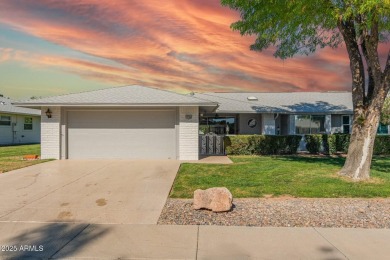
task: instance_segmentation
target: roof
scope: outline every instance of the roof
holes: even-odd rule
[[[37,99],[18,102],[13,104],[30,107],[39,106],[143,106],[147,105],[164,106],[181,106],[179,105],[187,106],[192,105],[207,106],[211,106],[215,107],[217,104],[208,100],[205,100],[191,96],[154,88],[135,85],[127,86],[110,88],[86,92],[70,94]]]
[[[0,97],[0,113],[15,114],[32,115],[39,116],[41,115],[41,111],[37,109],[34,109],[19,107],[12,105],[12,101],[10,99],[2,97]]]
[[[223,113],[284,113],[288,114],[295,113],[325,113],[323,112],[338,114],[346,113],[349,114],[353,112],[352,96],[352,92],[302,92],[280,93],[269,93],[260,92],[256,93],[197,93],[193,96],[204,99],[220,103],[216,112]],[[258,99],[257,101],[249,101],[247,97],[254,97]]]

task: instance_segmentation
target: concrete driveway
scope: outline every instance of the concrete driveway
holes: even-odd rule
[[[180,165],[180,161],[168,160],[161,161],[123,160],[91,160],[87,161],[71,160],[59,160],[33,166],[6,173],[0,175],[0,222],[77,222],[103,224],[156,224]]]

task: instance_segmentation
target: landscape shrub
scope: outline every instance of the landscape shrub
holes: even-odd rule
[[[305,135],[306,147],[307,150],[312,154],[318,154],[320,151],[323,140],[323,136],[320,134],[313,134],[309,135]]]
[[[337,152],[336,145],[336,139],[335,135],[322,134],[322,141],[323,153],[326,154],[333,154]]]
[[[350,138],[350,134],[342,134],[336,133],[338,134],[334,134],[335,138],[335,144],[337,153],[338,152],[347,153],[348,151],[349,144]]]
[[[236,136],[225,136],[224,141],[225,148],[225,152],[230,155],[248,155],[253,154],[253,151],[249,149],[250,147],[249,141],[251,136],[247,135],[238,135]]]
[[[228,155],[264,155],[287,154],[296,154],[298,149],[301,138],[302,137],[297,135],[283,136],[261,135],[236,135],[234,136],[226,136],[224,140],[225,146],[225,150]],[[305,135],[306,143],[306,147],[309,152],[313,154],[317,154],[322,151],[326,154],[335,154],[336,152],[347,153],[349,144],[350,136],[349,134],[314,134],[312,135]],[[390,155],[390,135],[377,135],[374,146],[374,155]]]
[[[377,155],[390,155],[390,135],[377,135],[375,140],[374,147],[374,154]]]
[[[263,155],[284,154],[293,154],[297,153],[301,136],[282,136],[260,135],[238,135],[234,136],[226,136],[224,140],[226,153],[230,155],[242,155],[259,154]]]

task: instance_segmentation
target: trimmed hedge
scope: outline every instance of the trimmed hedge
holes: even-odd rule
[[[301,136],[294,135],[288,136],[282,136],[260,135],[238,135],[234,136],[225,136],[224,141],[225,146],[225,150],[228,155],[262,155],[285,154],[296,154],[298,149],[301,138]]]
[[[374,150],[374,154],[377,155],[390,155],[390,135],[377,135],[375,139]]]
[[[225,150],[228,155],[265,155],[288,154],[296,154],[302,137],[298,135],[284,136],[260,135],[237,135],[233,136],[225,136],[224,140]],[[306,148],[310,153],[315,154],[322,152],[326,154],[335,154],[336,152],[347,153],[350,139],[350,134],[314,134],[312,135],[305,135],[306,144]],[[374,149],[374,155],[390,155],[390,135],[377,135],[375,140]]]
[[[320,152],[323,140],[323,136],[320,134],[313,134],[311,135],[305,135],[306,147],[306,148],[309,152],[313,154],[317,154]]]
[[[319,153],[321,151],[327,154],[333,154],[337,152],[346,153],[348,152],[348,150],[350,139],[350,134],[324,134],[320,135],[316,134],[317,135],[305,135],[306,143],[306,147],[309,152],[315,154]],[[375,139],[374,148],[373,154],[378,155],[390,155],[390,136],[386,135],[387,136],[377,135]]]

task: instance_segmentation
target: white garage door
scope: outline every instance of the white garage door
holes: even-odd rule
[[[73,159],[104,158],[107,159],[113,158],[166,159],[176,159],[176,138],[175,125],[176,113],[174,109],[171,110],[160,110],[150,111],[143,110],[133,111],[68,111],[68,158]]]

